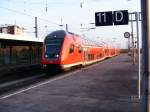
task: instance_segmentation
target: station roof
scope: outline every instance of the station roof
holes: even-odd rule
[[[44,39],[40,38],[37,38],[29,36],[16,35],[8,34],[0,33],[0,39],[5,40],[10,40],[23,41],[37,42],[44,42]]]
[[[31,36],[15,35],[9,34],[0,33],[0,42],[1,42],[8,45],[17,45],[22,46],[26,45],[24,46],[29,45],[35,45],[37,43],[41,44],[41,46],[44,41],[44,39],[40,38],[31,37]]]

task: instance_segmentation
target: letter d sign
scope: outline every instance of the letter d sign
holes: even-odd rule
[[[128,11],[126,10],[122,10],[120,11],[114,11],[114,25],[127,25],[128,23],[129,18],[128,15]]]

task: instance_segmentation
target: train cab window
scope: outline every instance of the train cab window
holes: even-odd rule
[[[82,51],[82,47],[80,45],[78,48],[78,52],[81,53]]]
[[[69,53],[73,53],[74,51],[74,45],[73,44],[70,46]]]

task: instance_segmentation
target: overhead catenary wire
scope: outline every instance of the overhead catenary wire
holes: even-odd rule
[[[16,10],[1,6],[0,7],[0,8],[10,11],[16,13],[30,17],[34,17],[33,18],[37,17],[39,21],[40,20],[56,25],[60,27],[60,24],[55,22],[53,22],[44,18],[42,18],[38,16],[34,16],[28,13]],[[35,4],[40,4],[46,6],[44,7],[47,14],[48,8],[48,4],[55,3],[64,3],[62,4],[66,3],[64,4],[68,3],[72,3],[67,1],[66,2],[62,2],[50,1],[44,0],[44,2],[40,2],[34,1],[36,2],[32,2],[25,0],[21,1],[17,0],[14,0],[14,2],[17,1],[17,3],[28,4],[34,5]],[[13,0],[12,1],[6,0],[8,2],[12,2]],[[61,27],[65,27],[63,24]],[[72,26],[72,29],[76,29],[78,28],[73,28]],[[70,29],[70,26],[69,27]]]
[[[31,15],[27,13],[19,11],[12,9],[11,9],[4,7],[0,6],[1,9],[3,9],[16,13],[30,17],[31,17],[35,18],[36,16]],[[39,19],[52,24],[59,26],[59,24],[46,19],[40,17],[36,17]]]
[[[22,15],[34,18],[37,17],[26,12],[16,10],[12,9],[6,7],[0,6],[0,8],[8,11],[16,13]],[[37,16],[38,19],[43,21],[46,22],[56,25],[56,26],[60,27],[60,24],[59,24],[55,22],[53,22],[44,18],[38,17]],[[79,26],[78,28],[76,27],[74,27],[70,26],[72,27],[69,26],[70,29],[76,29],[80,30]],[[47,6],[48,8],[47,3],[48,5],[47,0],[46,1],[46,5],[45,9],[46,7],[45,11],[47,11]],[[29,1],[26,1],[22,3],[26,3]],[[66,27],[64,25],[61,27]],[[45,3],[44,2],[44,4],[45,4]]]
[[[16,2],[20,4],[24,4],[22,3],[25,2],[28,4],[35,5],[41,5],[45,6],[45,0],[44,2],[40,2],[36,0],[36,1],[22,0],[23,1],[19,0],[16,0],[12,1],[14,0],[8,1],[10,0],[4,0],[7,2]],[[65,1],[58,1],[54,0],[52,1],[48,1],[47,4],[50,4],[55,5],[53,4],[57,5],[62,4],[63,5],[70,4],[74,5],[74,3],[78,3],[79,4],[76,0],[72,1],[74,0],[70,1],[71,0]],[[88,0],[85,2],[90,2]],[[85,1],[86,0],[84,0],[84,1]]]

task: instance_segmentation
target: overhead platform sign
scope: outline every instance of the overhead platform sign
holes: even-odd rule
[[[128,10],[121,10],[119,11],[114,11],[100,12],[96,12],[95,15],[95,26],[104,26],[119,25],[127,25],[129,20]]]

